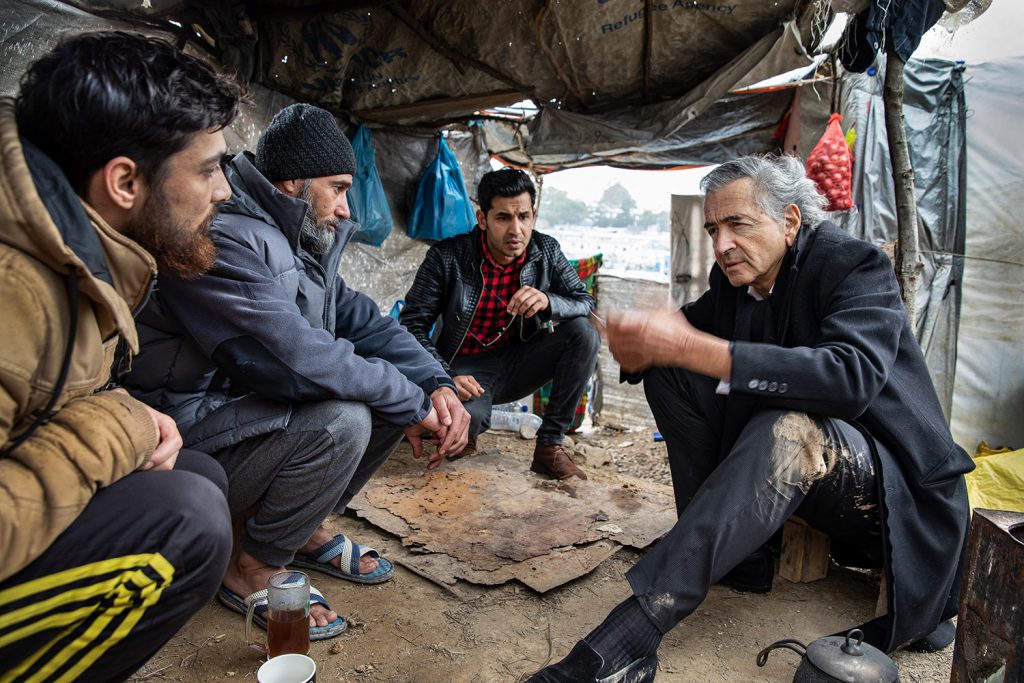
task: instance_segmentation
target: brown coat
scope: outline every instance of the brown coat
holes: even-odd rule
[[[74,521],[98,489],[119,480],[145,463],[155,448],[158,436],[151,417],[143,405],[122,392],[97,391],[107,382],[117,340],[122,336],[134,354],[139,344],[131,312],[143,303],[156,268],[153,258],[138,245],[111,229],[90,207],[76,198],[57,167],[35,150],[31,167],[16,128],[12,100],[0,100],[0,365],[0,547],[0,582],[32,562]],[[14,450],[7,446],[32,423],[35,413],[45,408],[55,388],[71,330],[67,272],[73,267],[79,284],[78,317],[73,354],[66,383],[54,408],[56,414]],[[47,187],[45,205],[36,187]],[[61,215],[59,229],[51,215]]]

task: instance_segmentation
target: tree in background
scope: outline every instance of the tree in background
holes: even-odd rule
[[[553,187],[545,187],[542,192],[541,203],[538,213],[538,219],[542,224],[555,226],[566,225],[580,226],[588,223],[589,210],[586,204],[582,201],[571,198],[566,191]]]
[[[645,228],[655,227],[660,231],[664,232],[670,229],[670,220],[668,211],[656,212],[649,210],[645,210],[637,219],[636,223],[638,227]]]
[[[636,202],[627,189],[621,183],[617,182],[607,187],[593,212],[595,224],[604,226],[617,227],[626,227],[634,225],[635,221],[634,213],[636,208]]]

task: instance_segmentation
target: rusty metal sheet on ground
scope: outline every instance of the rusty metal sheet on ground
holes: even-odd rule
[[[515,579],[536,591],[542,593],[588,573],[594,569],[602,562],[622,548],[620,544],[604,541],[555,550],[546,555],[538,556],[522,562],[508,564],[494,571],[477,571],[468,564],[443,553],[388,555],[391,559],[420,575],[442,585],[452,586],[461,580],[481,585],[498,585]]]
[[[438,583],[450,584],[459,579],[490,585],[516,579],[541,592],[588,573],[623,545],[643,548],[664,534],[676,520],[674,501],[666,487],[634,483],[616,484],[576,480],[552,481],[529,472],[524,462],[494,451],[458,461],[424,476],[421,472],[375,477],[348,506],[368,521],[400,537],[404,546],[413,552],[401,562]]]

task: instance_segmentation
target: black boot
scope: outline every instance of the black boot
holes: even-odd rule
[[[570,653],[562,660],[539,671],[528,679],[528,683],[646,683],[654,681],[657,668],[657,655],[651,655],[631,662],[619,670],[598,679],[597,675],[605,663],[603,659],[590,645],[583,641],[579,641]]]
[[[774,571],[774,561],[771,553],[765,546],[753,553],[722,577],[718,583],[740,592],[760,594],[769,592],[772,587]]]
[[[936,652],[946,647],[955,640],[956,628],[951,619],[939,623],[937,627],[927,636],[908,645],[905,649],[912,652],[920,652],[929,653]]]

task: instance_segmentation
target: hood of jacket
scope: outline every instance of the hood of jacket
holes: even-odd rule
[[[157,266],[153,257],[138,244],[111,228],[90,206],[79,198],[56,163],[29,142],[18,137],[13,99],[3,98],[0,102],[0,242],[41,262],[54,271],[63,274],[73,270],[78,276],[80,293],[92,300],[99,311],[108,315],[133,352],[138,351],[138,338],[132,315],[145,301]]]
[[[251,152],[243,151],[235,156],[225,167],[225,174],[234,191],[231,198],[219,209],[223,213],[248,216],[273,225],[286,237],[293,251],[316,260],[315,256],[305,251],[300,242],[300,233],[309,204],[305,201],[288,195],[280,191],[254,167],[254,157]],[[335,245],[322,257],[322,262],[336,267],[342,253],[359,228],[359,224],[349,219],[343,219],[337,227]]]

